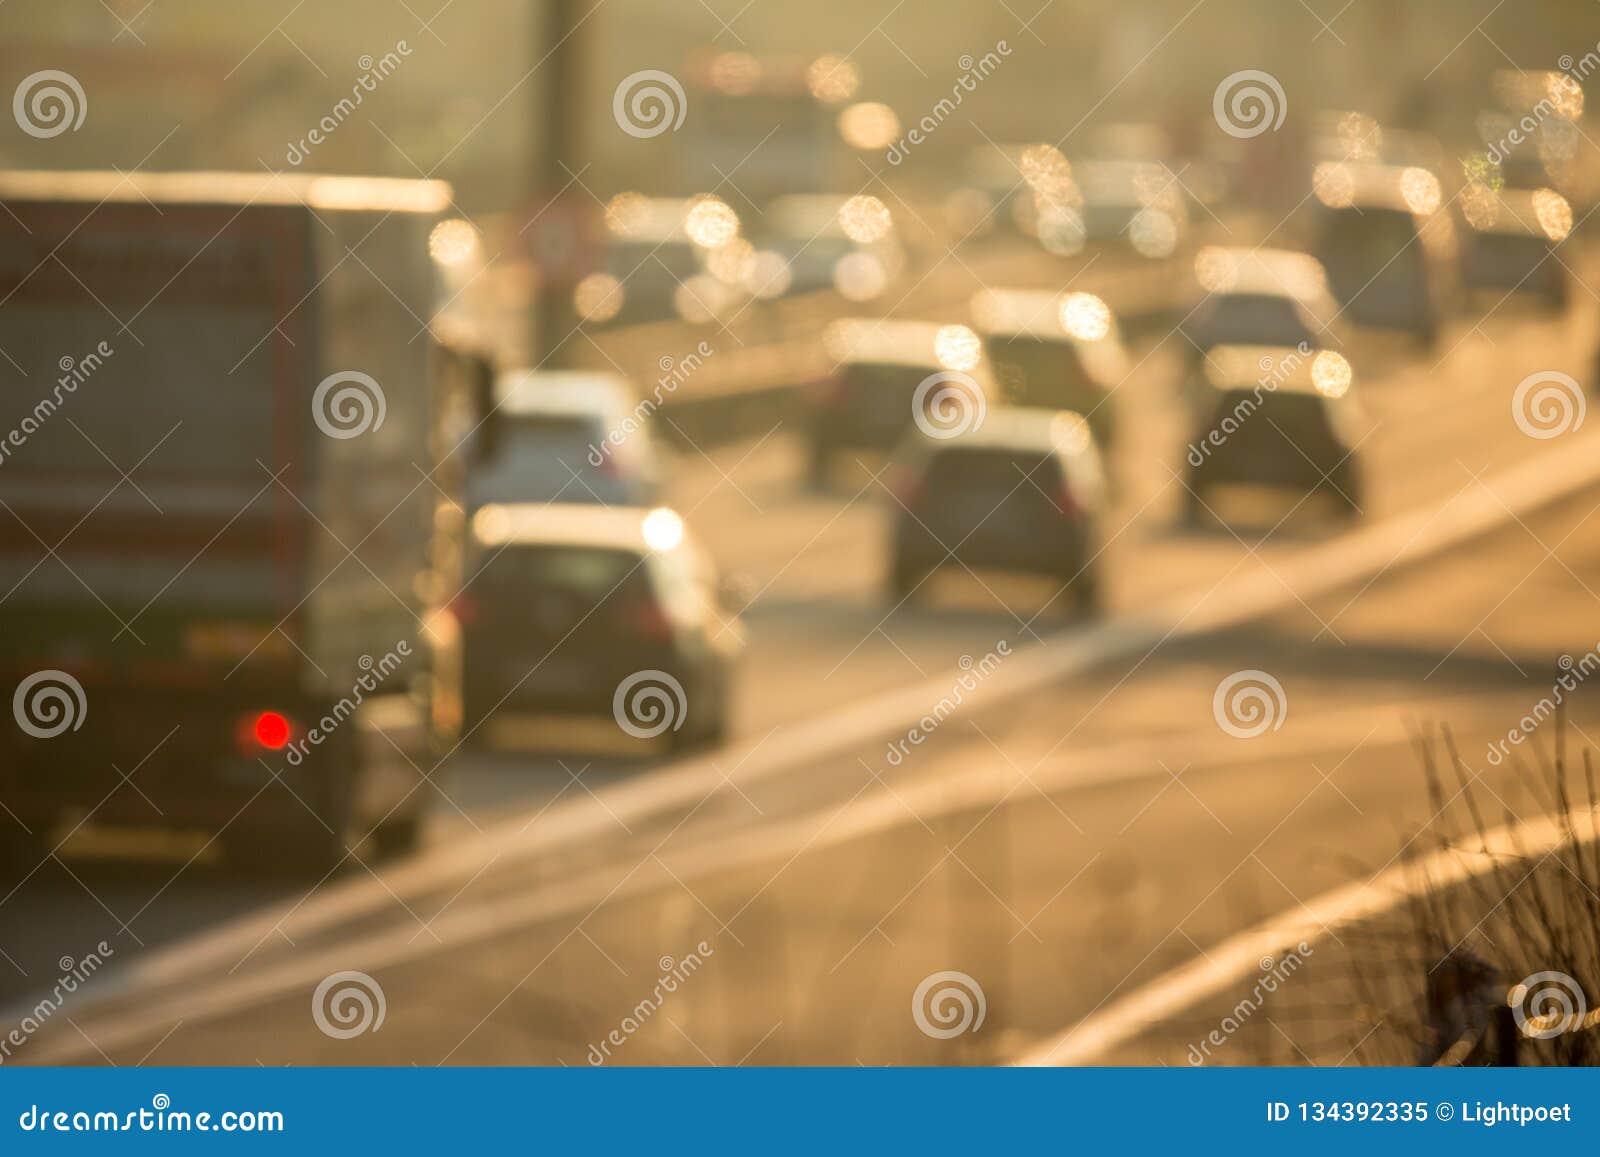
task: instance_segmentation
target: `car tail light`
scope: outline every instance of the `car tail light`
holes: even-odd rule
[[[450,602],[449,606],[458,623],[464,626],[472,624],[480,617],[480,607],[476,598],[463,592],[459,594]]]
[[[806,397],[814,404],[829,406],[838,405],[844,398],[844,385],[838,378],[830,376],[812,381],[805,386]]]
[[[1074,494],[1070,486],[1064,484],[1057,488],[1052,500],[1063,518],[1076,519],[1084,514],[1083,508]]]
[[[909,509],[915,509],[923,499],[925,489],[923,480],[919,473],[908,467],[901,466],[891,470],[887,484],[890,491],[900,503]]]
[[[257,756],[263,751],[279,751],[286,747],[298,732],[296,724],[287,716],[280,712],[270,709],[239,716],[235,730],[236,743],[242,755]]]
[[[674,634],[672,621],[660,603],[653,599],[645,598],[633,603],[627,618],[632,629],[641,640],[653,643],[670,643]]]

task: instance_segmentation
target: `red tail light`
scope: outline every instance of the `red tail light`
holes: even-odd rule
[[[923,499],[925,490],[923,479],[916,471],[908,467],[901,466],[890,470],[887,484],[890,491],[907,509],[915,509]]]
[[[842,400],[844,392],[843,383],[834,376],[811,381],[805,388],[806,397],[814,404],[828,406],[836,405]]]
[[[1052,501],[1063,517],[1070,519],[1076,519],[1084,513],[1083,509],[1069,486],[1063,485],[1057,489]]]
[[[460,593],[448,604],[458,623],[464,626],[474,623],[479,617],[480,609],[477,600],[469,594]]]
[[[279,751],[288,746],[298,729],[288,716],[273,710],[267,710],[239,717],[235,731],[236,744],[241,754],[248,756],[257,756],[263,751]]]
[[[644,599],[633,605],[629,620],[635,632],[641,640],[654,643],[670,643],[673,637],[673,623],[660,604],[652,599]]]

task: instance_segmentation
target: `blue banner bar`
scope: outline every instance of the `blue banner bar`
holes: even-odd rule
[[[493,1141],[528,1151],[727,1154],[830,1153],[1151,1152],[1157,1146],[1242,1145],[1245,1152],[1337,1153],[1533,1151],[1534,1146],[1574,1146],[1591,1153],[1600,1137],[1600,1078],[1593,1070],[1469,1069],[988,1070],[984,1069],[636,1070],[496,1069],[0,1069],[0,1154],[93,1150],[169,1152],[192,1145],[215,1150],[233,1145],[307,1153],[446,1151]]]

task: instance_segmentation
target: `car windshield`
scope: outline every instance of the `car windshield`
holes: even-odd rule
[[[1067,341],[1050,341],[1028,337],[996,338],[987,347],[996,378],[1007,397],[1025,401],[1035,399],[1046,403],[1062,391],[1097,391],[1101,388],[1088,373],[1074,345]]]
[[[1293,300],[1285,296],[1270,294],[1229,294],[1214,299],[1197,327],[1197,342],[1206,347],[1234,344],[1295,347],[1303,342],[1310,345],[1320,344],[1317,335]]]
[[[1015,491],[1039,488],[1047,492],[1060,481],[1050,454],[1034,450],[1015,450],[1003,448],[984,449],[946,450],[935,455],[927,466],[926,479],[929,492],[935,499],[960,494],[991,494],[998,498]]]

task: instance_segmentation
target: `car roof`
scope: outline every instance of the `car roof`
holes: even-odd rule
[[[1439,209],[1443,203],[1438,177],[1423,166],[1351,161],[1338,161],[1317,164],[1313,178],[1314,193],[1323,206],[1333,211],[1385,209],[1405,213],[1417,218],[1426,218]]]
[[[324,210],[339,209],[436,214],[450,206],[452,193],[447,181],[343,176],[302,173],[201,171],[189,172],[150,172],[110,170],[46,171],[0,171],[0,201],[29,200],[58,200],[92,202],[177,202],[195,204],[266,205],[303,205]]]
[[[1063,450],[1069,453],[1081,453],[1093,443],[1089,428],[1083,416],[1070,411],[1047,407],[1025,406],[995,406],[988,409],[981,424],[954,437],[941,439],[927,439],[927,449],[933,455],[995,449],[1048,451]]]
[[[607,206],[606,225],[613,244],[633,243],[640,244],[692,244],[686,231],[687,216],[694,205],[694,198],[648,197],[634,192],[615,196]]]
[[[1309,395],[1331,399],[1347,394],[1352,378],[1348,362],[1335,351],[1272,346],[1231,345],[1214,347],[1205,355],[1203,379],[1217,391],[1235,391],[1263,387],[1275,392]]]
[[[1310,304],[1323,302],[1329,293],[1325,272],[1321,263],[1310,254],[1282,249],[1213,246],[1204,246],[1197,254],[1195,261],[1196,276],[1204,290],[1213,294],[1237,294],[1287,297]]]
[[[774,198],[763,212],[761,224],[765,231],[788,237],[809,239],[846,237],[840,219],[840,210],[851,198],[843,195],[820,193],[791,193]]]
[[[501,372],[496,381],[496,393],[501,412],[511,418],[551,415],[576,416],[608,416],[629,410],[633,403],[633,393],[625,378],[612,373],[580,371],[542,371],[516,369]]]
[[[1061,306],[1070,294],[1051,290],[991,288],[979,291],[972,299],[971,307],[976,327],[982,335],[1021,336],[1087,345],[1095,344],[1105,338],[1083,338],[1068,331],[1061,319]],[[1111,318],[1112,326],[1106,337],[1115,332],[1114,314]]]
[[[938,370],[945,367],[936,353],[936,343],[939,332],[948,327],[935,322],[892,319],[844,319],[830,324],[824,335],[825,350],[833,360],[842,363],[890,364]]]
[[[1464,219],[1474,231],[1533,238],[1549,242],[1563,240],[1572,227],[1573,216],[1570,205],[1562,195],[1550,189],[1506,189],[1496,192],[1485,190],[1478,194],[1464,193],[1461,199]]]
[[[672,513],[662,508],[629,507],[573,503],[496,503],[483,505],[474,513],[472,528],[474,540],[485,546],[569,546],[624,550],[645,553],[652,549],[645,535],[646,518]]]

